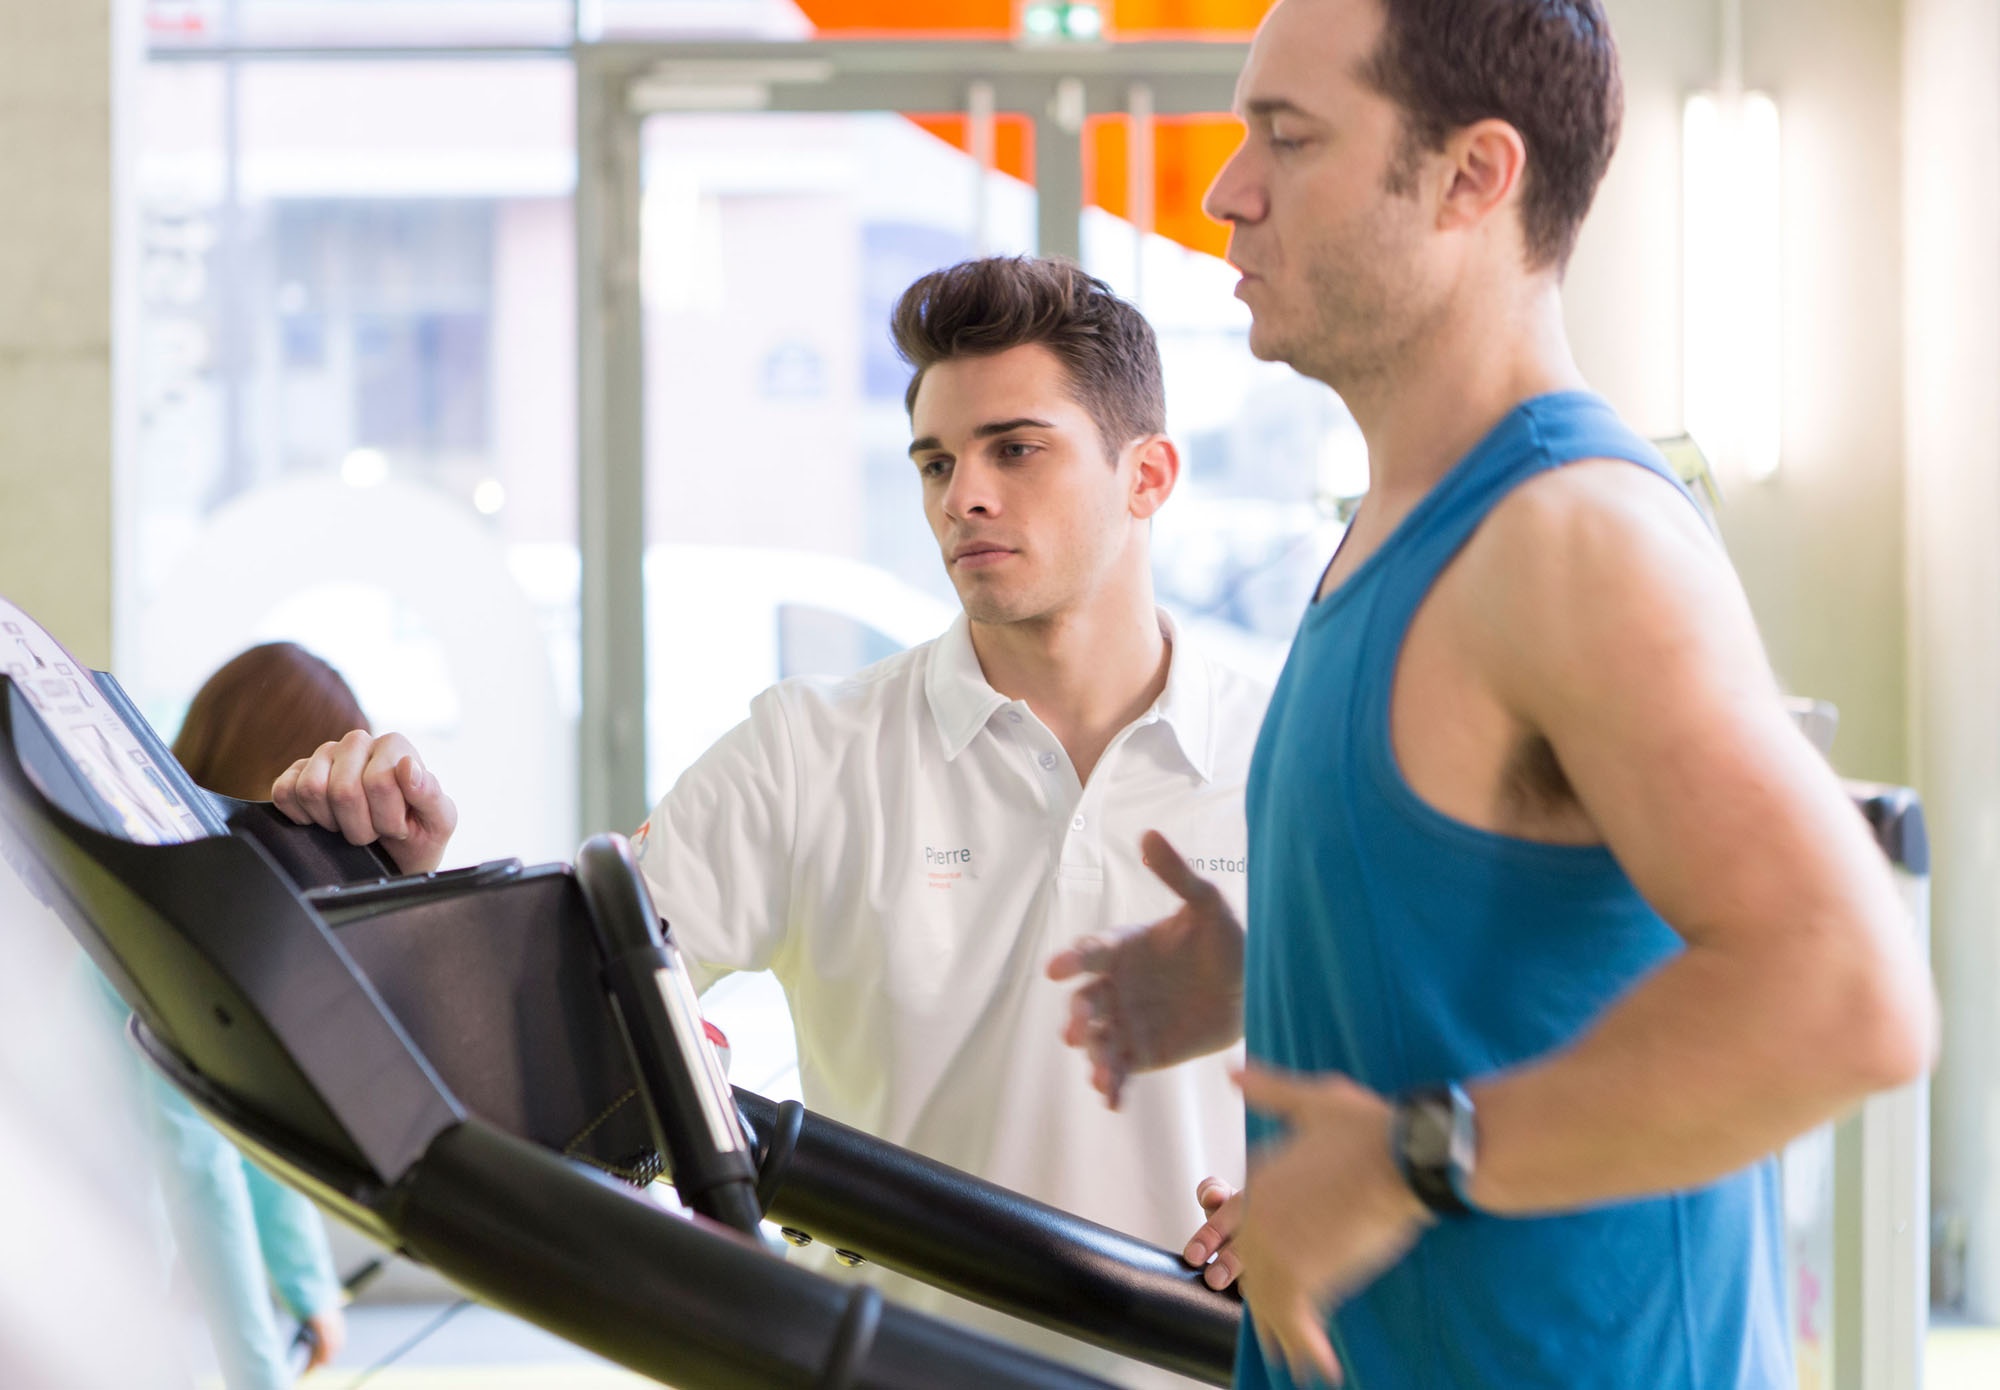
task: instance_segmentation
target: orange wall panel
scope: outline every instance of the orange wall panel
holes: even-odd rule
[[[994,119],[995,169],[1031,184],[1034,178],[1031,124],[1024,115],[997,112]],[[918,126],[961,151],[969,152],[969,119],[963,114],[912,114],[908,117]]]
[[[1227,230],[1199,210],[1203,194],[1240,139],[1240,127],[1231,118],[1219,117],[1162,117],[1155,125],[1155,230],[1190,248],[1220,256],[1227,244]],[[800,8],[822,34],[850,37],[895,35],[1010,36],[1015,30],[1018,0],[798,0]],[[1122,37],[1193,37],[1240,40],[1251,33],[1275,0],[1112,0],[1109,9],[1113,33]],[[1090,118],[1084,136],[1085,201],[1121,217],[1130,215],[1128,120],[1117,115]],[[1026,119],[1002,113],[996,117],[996,167],[1012,176],[1033,182],[1032,146]],[[920,127],[962,150],[967,149],[967,120],[962,114],[912,115]]]
[[[1113,0],[1110,17],[1113,34],[1123,38],[1170,35],[1222,39],[1243,39],[1249,36],[1276,0]]]
[[[821,33],[1013,33],[1017,27],[1017,0],[797,0],[800,9]],[[1253,31],[1274,0],[1112,0],[1107,15],[1114,35],[1167,34],[1239,39]]]
[[[1011,35],[1015,27],[1015,0],[797,0],[798,7],[822,34],[951,34],[957,36],[976,34]]]
[[[1241,139],[1241,127],[1232,117],[1158,117],[1154,127],[1154,231],[1192,249],[1219,256],[1227,249],[1228,228],[1203,214],[1200,204],[1208,186]],[[1090,117],[1085,130],[1084,161],[1086,203],[1121,217],[1131,217],[1130,122],[1125,116]]]

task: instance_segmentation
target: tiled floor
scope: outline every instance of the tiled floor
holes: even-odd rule
[[[348,1309],[349,1340],[337,1364],[300,1381],[301,1390],[398,1390],[635,1390],[655,1384],[517,1319],[480,1305],[469,1305],[443,1318],[451,1304],[361,1304]],[[201,1390],[222,1390],[212,1373],[201,1381]]]

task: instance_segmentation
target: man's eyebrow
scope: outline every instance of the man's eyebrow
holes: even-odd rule
[[[1286,115],[1309,120],[1320,119],[1291,100],[1279,97],[1261,97],[1247,100],[1244,104],[1245,117],[1270,119]]]
[[[1021,428],[1055,429],[1051,422],[1030,417],[1018,417],[1013,419],[984,423],[974,428],[973,437],[983,439],[1005,434]],[[913,441],[907,451],[912,456],[922,453],[942,450],[942,444],[937,436],[924,436]]]
[[[1054,429],[1054,425],[1048,421],[1027,417],[1019,417],[1013,419],[982,424],[974,430],[974,438],[988,438],[1011,432],[1021,428]]]

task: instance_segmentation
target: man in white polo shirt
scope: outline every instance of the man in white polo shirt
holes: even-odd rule
[[[1221,1054],[1129,1081],[1118,1114],[1107,1110],[1058,1037],[1070,1003],[1043,964],[1074,941],[1172,915],[1180,901],[1141,858],[1141,835],[1156,829],[1244,912],[1244,780],[1268,691],[1204,659],[1154,604],[1149,522],[1176,485],[1180,458],[1166,435],[1159,349],[1142,315],[1072,265],[1048,260],[986,259],[927,275],[905,292],[892,321],[897,348],[912,367],[910,456],[926,516],[965,612],[944,635],[844,679],[789,679],[758,696],[748,717],[685,773],[634,839],[658,907],[704,985],[728,971],[772,969],[788,992],[808,1108],[980,1176],[1177,1251],[1202,1220],[1190,1194],[1205,1175],[1243,1172],[1241,1103]],[[892,1297],[979,1324],[1135,1386],[1173,1379],[874,1271]],[[274,798],[332,826],[327,794],[366,763],[335,745]],[[1162,873],[1190,881],[1172,850],[1148,841]]]

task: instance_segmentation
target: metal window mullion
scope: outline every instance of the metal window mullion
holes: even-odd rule
[[[1037,251],[1044,256],[1059,256],[1081,262],[1081,216],[1083,205],[1082,135],[1086,104],[1082,83],[1076,79],[1062,79],[1055,86],[1043,108],[1033,111],[1035,162],[1034,177],[1037,199]]]
[[[642,304],[639,268],[641,179],[639,120],[625,108],[623,74],[580,53],[577,72],[578,132],[577,255],[579,451],[578,455],[582,706],[579,733],[579,837],[605,829],[630,830],[645,816],[644,457]]]
[[[972,163],[975,248],[980,255],[988,254],[992,243],[990,179],[997,163],[995,92],[991,82],[981,79],[968,83],[966,99],[967,127],[967,147]]]
[[[1128,217],[1133,231],[1133,264],[1132,293],[1134,302],[1143,307],[1146,300],[1145,266],[1147,241],[1156,228],[1156,164],[1154,94],[1150,83],[1136,80],[1129,88],[1127,102],[1128,125],[1127,196]]]

